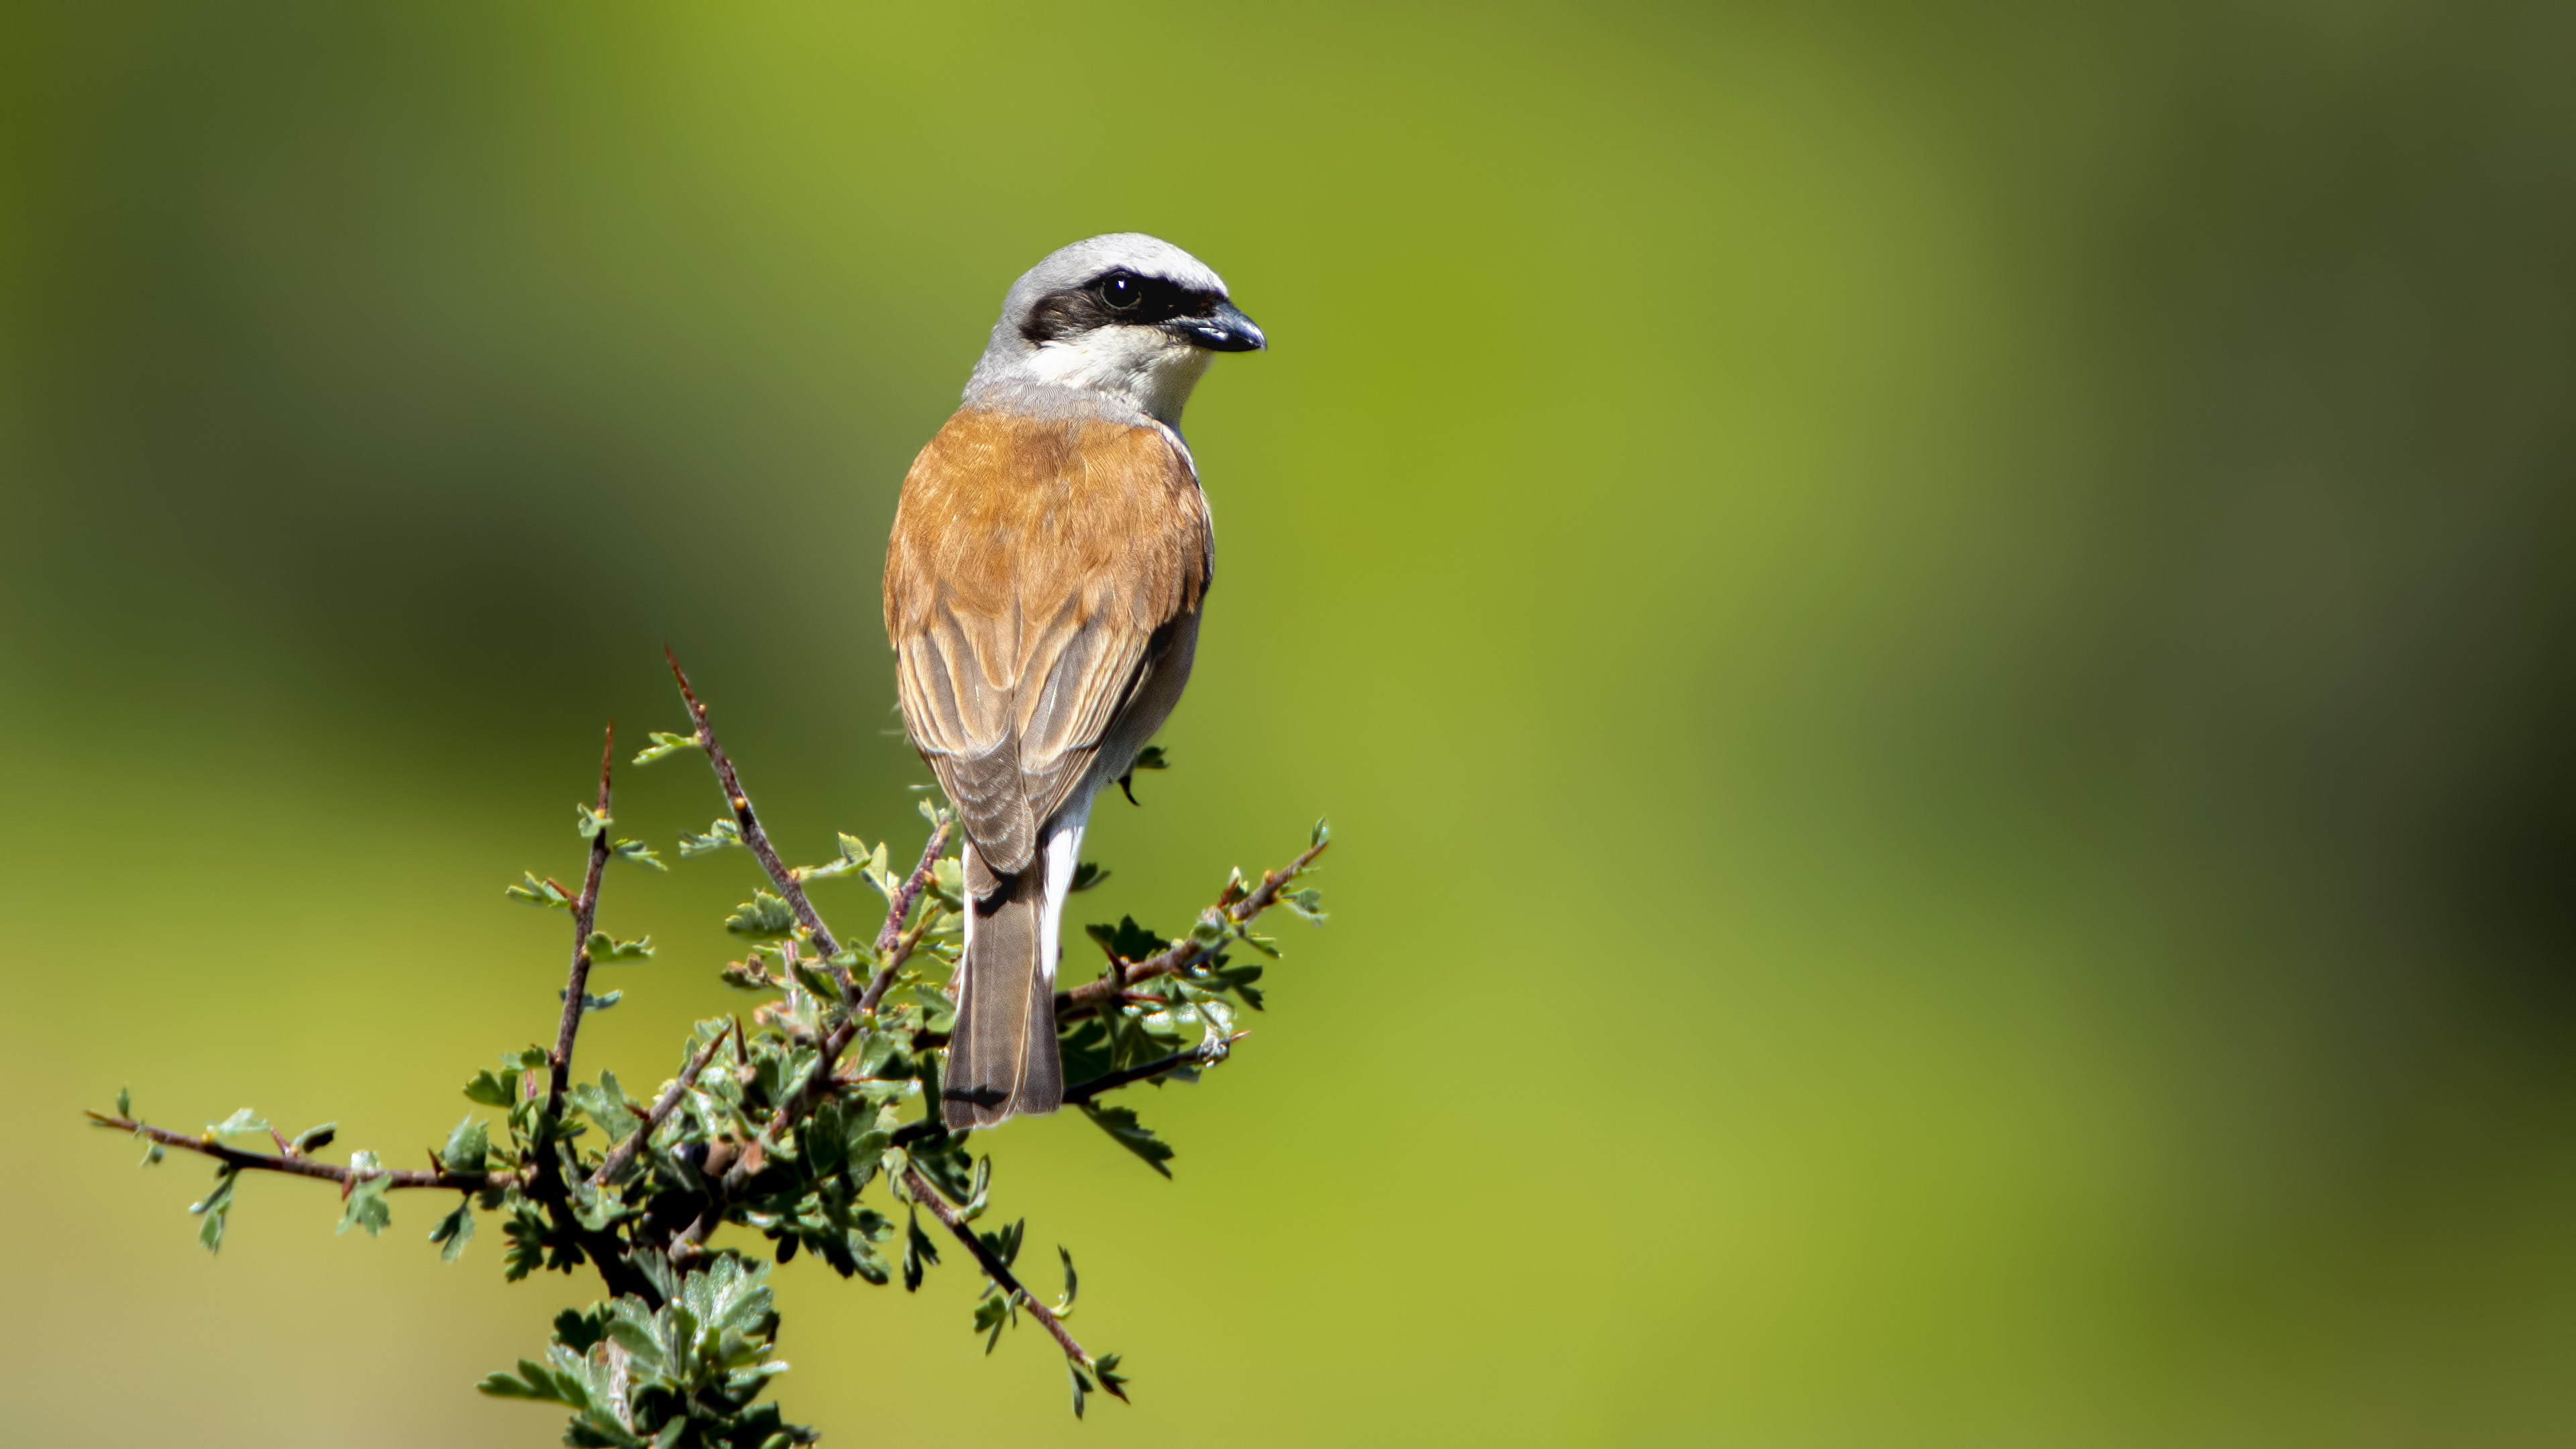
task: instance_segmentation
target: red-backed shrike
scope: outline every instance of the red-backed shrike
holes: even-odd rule
[[[1262,349],[1264,333],[1230,303],[1223,280],[1191,255],[1152,236],[1124,232],[1076,242],[1050,255],[1014,283],[957,412],[921,452],[906,477],[888,551],[883,598],[907,732],[960,813],[968,909],[942,1106],[952,1130],[1056,1110],[1064,1092],[1052,1002],[1062,913],[1094,795],[1121,775],[1174,708],[1189,674],[1213,557],[1209,514],[1178,419],[1213,353]]]

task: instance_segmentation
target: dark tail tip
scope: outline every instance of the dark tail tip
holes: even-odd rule
[[[996,1125],[1014,1115],[1011,1095],[997,1086],[986,1085],[968,1089],[950,1088],[943,1091],[943,1117],[949,1130],[953,1132]]]

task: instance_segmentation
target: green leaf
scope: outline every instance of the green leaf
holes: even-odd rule
[[[1117,1067],[1110,1049],[1109,1030],[1099,1018],[1092,1017],[1061,1024],[1060,1051],[1064,1078],[1069,1081],[1079,1082],[1103,1075]]]
[[[130,1087],[121,1085],[115,1100],[116,1116],[132,1118]]]
[[[1311,923],[1319,926],[1326,923],[1328,916],[1322,906],[1320,891],[1314,888],[1303,888],[1298,890],[1280,893],[1279,901],[1297,915]]]
[[[380,1234],[391,1222],[390,1208],[386,1195],[389,1179],[381,1174],[352,1183],[344,1203],[344,1212],[336,1233],[345,1234],[352,1225],[364,1228],[371,1237]],[[381,1172],[374,1153],[361,1151],[353,1154],[350,1166],[353,1174]]]
[[[893,1131],[899,1124],[899,1115],[890,1103],[871,1117],[862,1107],[851,1114],[842,1146],[849,1164],[849,1190],[854,1193],[863,1189],[875,1174],[886,1148],[891,1145]]]
[[[588,1314],[569,1308],[562,1310],[554,1321],[554,1339],[576,1354],[586,1354],[590,1347],[606,1340],[612,1309],[603,1305],[594,1307]]]
[[[446,1169],[452,1172],[478,1172],[484,1169],[488,1148],[488,1135],[485,1125],[469,1113],[452,1131],[440,1158]]]
[[[1140,1123],[1133,1109],[1122,1106],[1101,1106],[1088,1101],[1079,1105],[1090,1120],[1167,1179],[1172,1175],[1164,1164],[1176,1155],[1175,1150]]]
[[[1015,1313],[1007,1295],[986,1297],[975,1308],[973,1323],[974,1331],[987,1334],[986,1353],[990,1354],[997,1344],[1001,1332],[1007,1321],[1015,1319]]]
[[[519,1378],[500,1371],[489,1375],[477,1385],[479,1391],[490,1396],[502,1398],[522,1398],[546,1402],[571,1403],[557,1383],[554,1375],[543,1367],[529,1360],[521,1360]]]
[[[981,1233],[977,1235],[994,1257],[1005,1267],[1013,1266],[1025,1237],[1025,1217],[992,1233]]]
[[[903,990],[902,997],[922,1007],[922,1026],[926,1031],[945,1033],[954,1026],[956,1003],[941,989],[927,982],[914,981]]]
[[[622,989],[599,995],[585,992],[583,998],[583,1009],[585,1013],[610,1009],[618,1004],[622,999]],[[559,988],[557,993],[559,1001],[567,998],[569,988]]]
[[[631,1133],[644,1117],[648,1109],[632,1100],[626,1093],[613,1071],[603,1071],[598,1083],[574,1083],[567,1093],[574,1106],[586,1114],[612,1137],[621,1139]]]
[[[624,1312],[611,1316],[606,1325],[609,1340],[628,1351],[633,1356],[656,1368],[667,1366],[668,1358],[650,1323]]]
[[[881,896],[891,903],[899,895],[904,882],[891,871],[888,858],[888,843],[881,841],[872,850],[866,860],[860,863],[859,869]]]
[[[267,1119],[256,1116],[250,1108],[242,1108],[220,1123],[208,1123],[208,1133],[217,1137],[250,1133],[266,1134],[272,1130]]]
[[[470,1101],[508,1111],[517,1104],[522,1071],[514,1068],[496,1074],[488,1068],[483,1070],[463,1087],[464,1094]]]
[[[653,955],[654,949],[650,935],[630,941],[617,941],[605,932],[594,931],[587,942],[587,948],[593,962],[648,959]]]
[[[679,838],[678,849],[683,859],[705,854],[727,847],[740,847],[743,843],[737,822],[728,816],[714,821],[705,834],[695,836],[684,834]]]
[[[764,891],[756,891],[752,900],[738,906],[725,923],[725,928],[732,933],[759,938],[775,938],[791,934],[795,924],[793,914],[784,899]]]
[[[1161,746],[1146,746],[1138,752],[1126,770],[1116,778],[1116,782],[1132,804],[1137,803],[1132,786],[1132,777],[1137,770],[1160,770],[1168,767],[1166,753]]]
[[[1115,959],[1131,962],[1145,960],[1167,949],[1171,942],[1137,923],[1132,916],[1123,916],[1116,927],[1100,924],[1085,925],[1086,933]]]
[[[616,1223],[626,1218],[640,1214],[641,1208],[627,1205],[616,1189],[596,1189],[583,1182],[572,1186],[572,1207],[576,1218],[584,1229],[594,1233],[606,1232]]]
[[[1263,1009],[1264,994],[1252,985],[1263,976],[1265,968],[1257,963],[1224,968],[1210,973],[1212,989],[1225,989],[1233,991],[1247,1006],[1256,1011]]]
[[[600,836],[613,822],[613,816],[597,811],[588,805],[576,803],[577,816],[576,827],[578,836],[586,840]]]
[[[575,898],[559,884],[550,878],[542,880],[531,873],[523,872],[523,884],[506,888],[505,893],[509,898],[543,908],[570,908]]]
[[[336,1122],[326,1122],[304,1130],[293,1139],[292,1150],[299,1155],[310,1154],[330,1144],[336,1137]]]
[[[648,844],[640,840],[620,838],[613,843],[612,852],[616,857],[658,872],[667,872],[668,867]]]
[[[867,1240],[862,1232],[854,1230],[846,1235],[845,1243],[849,1254],[850,1272],[873,1285],[884,1286],[890,1279],[890,1274],[883,1258]]]
[[[191,1205],[189,1213],[203,1217],[198,1236],[201,1243],[211,1252],[219,1252],[225,1233],[236,1181],[240,1171],[237,1166],[227,1163],[218,1168],[216,1185],[203,1200]]]
[[[824,866],[798,868],[795,873],[799,880],[827,879],[856,874],[869,877],[872,865],[879,870],[883,868],[885,847],[881,844],[873,850],[860,838],[844,832],[837,834],[838,857]]]
[[[1078,1420],[1084,1417],[1086,1395],[1091,1386],[1073,1359],[1069,1355],[1066,1360],[1071,1382],[1072,1410]]]
[[[1124,1386],[1130,1379],[1116,1372],[1121,1358],[1116,1354],[1099,1355],[1094,1361],[1092,1367],[1102,1390],[1124,1400]]]
[[[838,981],[820,962],[800,954],[792,954],[786,959],[791,976],[810,993],[824,1001],[838,1001],[842,999],[842,991]]]
[[[429,1241],[442,1245],[441,1261],[454,1262],[475,1234],[476,1225],[473,1213],[473,1199],[468,1196],[461,1199],[457,1207],[437,1224],[429,1236]]]
[[[1069,892],[1078,893],[1092,889],[1108,879],[1111,872],[1093,862],[1085,861],[1079,863],[1069,887]]]
[[[1065,1284],[1062,1307],[1059,1311],[1059,1317],[1069,1313],[1073,1307],[1078,1293],[1078,1278],[1069,1250],[1059,1244],[1059,1252],[1064,1272]]]
[[[937,1266],[940,1261],[936,1246],[920,1227],[918,1208],[910,1209],[902,1267],[903,1279],[907,1291],[917,1291],[928,1267]]]
[[[685,735],[661,731],[651,731],[650,736],[651,744],[632,759],[634,765],[646,765],[680,751],[702,748],[701,737],[694,732]]]
[[[1310,838],[1310,847],[1326,845],[1331,838],[1328,821],[1323,818],[1319,818],[1312,830]]]

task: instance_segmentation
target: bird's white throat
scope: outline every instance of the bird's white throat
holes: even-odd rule
[[[1187,400],[1212,359],[1212,354],[1174,338],[1156,327],[1109,325],[1067,340],[1047,342],[1019,362],[1018,370],[1029,380],[1045,385],[1114,395],[1132,401],[1144,414],[1175,429]]]

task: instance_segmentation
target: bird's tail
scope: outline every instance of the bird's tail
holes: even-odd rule
[[[943,1092],[943,1115],[950,1130],[994,1126],[1016,1114],[1054,1112],[1062,1103],[1063,1083],[1053,1004],[1058,918],[1065,894],[1056,876],[1069,883],[1072,868],[1051,869],[1059,852],[1069,861],[1078,848],[1079,830],[1045,840],[1026,870],[1007,876],[986,870],[971,841],[965,848],[968,918],[956,1020],[951,1034]]]

